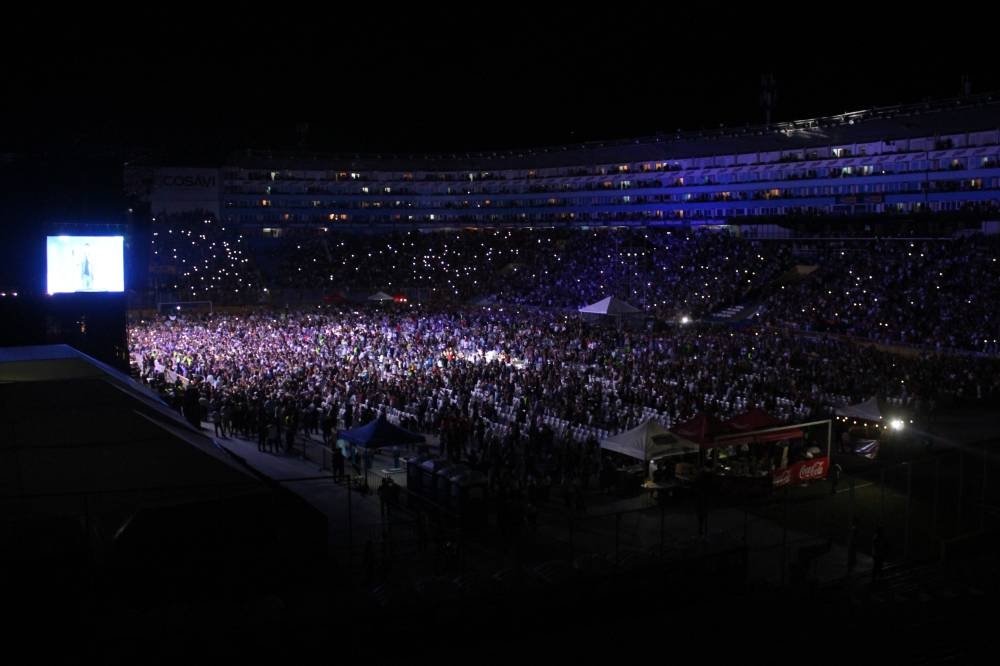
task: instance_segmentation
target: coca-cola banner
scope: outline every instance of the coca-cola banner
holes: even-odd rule
[[[829,457],[823,457],[810,460],[799,461],[785,468],[773,471],[773,486],[795,485],[807,482],[826,478],[829,467]]]

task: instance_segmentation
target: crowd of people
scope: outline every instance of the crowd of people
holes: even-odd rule
[[[263,287],[261,277],[241,232],[236,227],[227,227],[208,213],[166,216],[154,221],[151,233],[150,268],[154,287],[162,293],[171,293],[171,300],[211,300],[225,303],[254,302]]]
[[[766,286],[786,265],[786,246],[741,240],[727,233],[697,233],[659,229],[601,228],[584,231],[576,229],[522,229],[346,234],[328,228],[283,230],[281,237],[258,239],[250,244],[234,230],[232,244],[201,235],[216,228],[201,221],[193,225],[174,221],[153,237],[156,248],[170,246],[154,256],[154,265],[169,269],[166,283],[181,297],[211,297],[211,288],[228,303],[240,289],[248,302],[259,303],[266,290],[306,290],[313,293],[368,294],[378,291],[416,295],[424,302],[459,303],[486,297],[505,303],[563,308],[589,303],[613,294],[660,316],[701,315],[737,302],[748,293]],[[217,260],[216,246],[239,254]],[[173,243],[179,233],[184,243]]]
[[[880,342],[947,350],[962,350],[994,355],[1000,354],[1000,314],[995,306],[1000,300],[1000,239],[980,236],[969,236],[964,238],[925,240],[869,240],[815,246],[801,262],[816,266],[816,270],[803,279],[773,288],[767,298],[765,315],[769,320],[806,330],[839,332]]]
[[[742,240],[727,233],[687,233],[662,230],[623,230],[580,232],[565,237],[557,251],[541,253],[535,261],[512,275],[499,291],[500,301],[531,305],[574,309],[612,294],[661,317],[700,316],[737,303],[749,294],[774,280],[787,263],[787,246]]]
[[[291,443],[297,433],[320,433],[329,444],[334,430],[364,423],[388,411],[413,428],[441,435],[442,446],[452,456],[480,465],[494,484],[525,486],[543,479],[584,482],[597,472],[597,440],[655,416],[670,426],[702,413],[725,419],[757,405],[787,421],[829,417],[834,407],[877,395],[908,407],[918,418],[946,401],[989,398],[1000,391],[1000,364],[991,360],[937,356],[903,357],[827,336],[809,336],[776,328],[669,327],[659,330],[596,326],[557,311],[523,313],[514,308],[445,309],[398,306],[391,310],[326,308],[295,312],[162,318],[135,322],[130,329],[131,354],[142,377],[166,392],[197,422],[206,411],[218,416],[224,431],[258,439],[261,445]]]
[[[328,228],[285,230],[279,238],[248,239],[210,219],[180,217],[158,222],[153,231],[153,269],[160,285],[171,293],[157,300],[210,300],[227,303],[300,302],[290,294],[297,290],[341,300],[361,299],[379,290],[427,304],[449,307],[484,300],[491,303],[571,310],[613,294],[660,319],[697,318],[737,305],[764,303],[759,316],[764,323],[814,331],[842,333],[879,342],[996,355],[1000,352],[1000,314],[993,306],[1000,294],[1000,240],[980,235],[932,240],[874,239],[814,243],[792,240],[749,241],[728,233],[655,228],[521,229],[347,234]]]
[[[757,406],[787,422],[829,418],[835,407],[878,396],[922,418],[949,401],[990,399],[1000,393],[1000,316],[992,306],[1000,295],[999,241],[982,235],[943,239],[747,240],[726,232],[654,229],[498,229],[348,235],[331,229],[285,230],[276,238],[245,240],[239,232],[202,218],[170,221],[153,235],[154,259],[182,297],[267,304],[267,290],[364,295],[378,289],[417,296],[409,302],[264,310],[245,315],[176,316],[134,323],[130,332],[131,352],[142,377],[162,390],[196,425],[209,416],[219,434],[256,438],[262,450],[290,449],[300,434],[312,434],[332,446],[335,432],[386,414],[411,428],[438,435],[442,453],[481,468],[499,494],[560,484],[573,495],[599,474],[598,440],[654,417],[670,428],[700,413],[723,420]],[[579,319],[575,308],[613,294],[638,306],[646,315],[628,326],[602,326]],[[680,324],[740,304],[753,304],[757,315],[743,326]],[[918,348],[917,354],[900,355],[857,344],[858,339]]]

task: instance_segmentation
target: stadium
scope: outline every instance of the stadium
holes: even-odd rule
[[[84,599],[101,585],[99,621],[115,626],[90,646],[101,654],[119,639],[136,651],[175,632],[189,645],[296,656],[336,624],[352,638],[339,647],[360,660],[377,644],[393,658],[458,655],[432,633],[444,626],[463,656],[501,648],[521,653],[543,639],[586,648],[581,632],[608,631],[657,636],[663,622],[699,638],[723,630],[742,639],[767,630],[756,612],[781,613],[790,644],[831,628],[853,637],[876,623],[908,640],[892,646],[899,661],[961,659],[976,645],[968,620],[1000,592],[995,558],[1000,525],[995,479],[1000,357],[1000,96],[970,96],[778,123],[485,153],[320,155],[305,151],[242,150],[213,166],[130,161],[123,173],[128,219],[113,230],[61,228],[48,235],[50,284],[46,332],[7,334],[13,343],[68,342],[88,353],[10,346],[0,357],[0,379],[10,384],[4,414],[13,434],[6,450],[22,477],[42,478],[55,458],[33,457],[28,422],[56,417],[29,408],[42,380],[84,415],[89,392],[102,408],[78,439],[61,425],[47,447],[81,443],[116,456],[99,426],[119,412],[133,415],[110,442],[140,441],[152,451],[141,459],[115,458],[117,468],[158,492],[110,482],[74,489],[76,500],[54,501],[62,482],[21,484],[6,512],[9,533],[27,545],[8,555],[13,571],[45,552],[40,569],[83,557],[85,573],[67,578]],[[184,583],[191,548],[226,573]],[[95,250],[108,246],[124,288],[94,289],[110,271]],[[740,642],[733,654],[757,653]]]
[[[886,108],[751,128],[637,138],[632,141],[561,146],[533,150],[454,155],[283,155],[250,150],[235,155],[219,169],[135,168],[126,176],[136,198],[151,204],[154,215],[204,209],[220,221],[279,237],[286,229],[325,227],[362,230],[402,226],[588,225],[691,226],[738,223],[752,233],[767,233],[752,226],[801,218],[832,218],[841,224],[812,224],[820,231],[851,229],[844,217],[989,214],[996,204],[997,102],[988,97]]]

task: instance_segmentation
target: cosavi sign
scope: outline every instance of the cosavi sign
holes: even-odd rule
[[[153,215],[180,213],[195,211],[208,211],[218,217],[220,208],[221,174],[220,169],[202,168],[164,167],[155,170],[151,198],[152,211]]]
[[[161,175],[159,181],[159,185],[165,187],[194,187],[198,188],[215,187],[217,183],[217,175],[196,175],[188,174],[186,175]]]

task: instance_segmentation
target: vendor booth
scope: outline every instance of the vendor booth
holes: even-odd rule
[[[425,443],[425,436],[402,428],[387,421],[385,414],[380,414],[377,418],[362,426],[349,430],[338,430],[338,439],[344,440],[357,449],[373,452],[380,448],[390,446],[410,446]],[[364,471],[367,476],[371,455],[363,456],[365,467]]]
[[[424,443],[426,438],[421,434],[404,429],[389,422],[384,414],[380,414],[377,418],[362,426],[349,430],[338,430],[338,437],[347,441],[356,447],[368,449],[377,449],[383,447],[401,445],[407,446]]]
[[[621,494],[632,494],[639,487],[656,492],[665,490],[669,492],[685,480],[676,478],[677,466],[686,462],[690,465],[697,461],[698,445],[671,432],[663,425],[652,419],[647,419],[637,427],[605,439],[601,443],[601,449],[615,452],[641,462],[641,465],[635,465],[618,470],[617,485]]]
[[[600,445],[602,449],[614,451],[646,463],[656,458],[668,455],[677,455],[687,453],[696,452],[698,448],[697,444],[685,439],[670,431],[654,419],[647,419],[635,428],[604,439]]]
[[[779,426],[778,421],[761,409],[756,409],[723,422],[701,414],[674,429],[678,433],[692,437],[700,447],[702,467],[712,471],[714,490],[723,494],[762,495],[769,493],[772,488],[790,485],[798,485],[826,478],[830,465],[831,422],[827,420]]]

